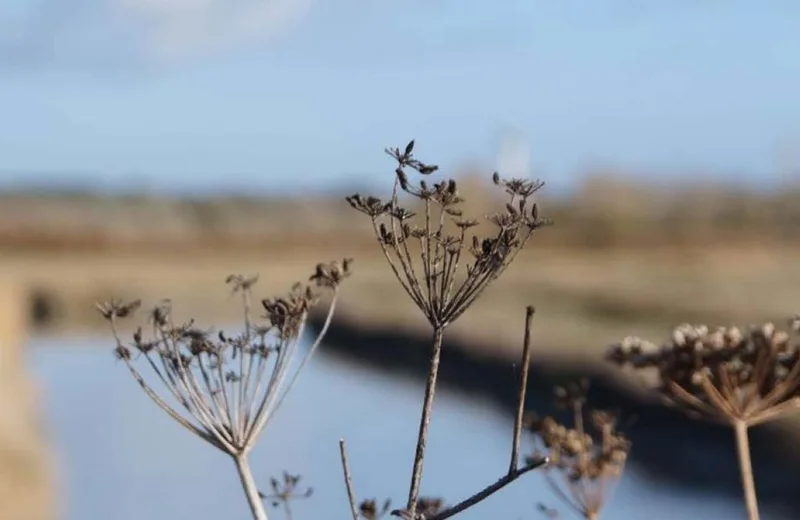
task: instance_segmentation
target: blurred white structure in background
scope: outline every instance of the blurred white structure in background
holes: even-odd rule
[[[785,141],[779,146],[777,164],[777,183],[779,186],[784,185],[796,185],[800,180],[800,140],[795,139]]]
[[[501,176],[505,178],[519,177],[528,178],[531,174],[531,158],[530,147],[523,132],[515,129],[506,130],[501,133],[500,138],[500,148],[496,158],[496,169]]]

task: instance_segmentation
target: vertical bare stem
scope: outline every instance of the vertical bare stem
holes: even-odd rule
[[[424,458],[427,441],[428,431],[432,411],[441,354],[444,327],[436,326],[434,330],[431,361],[426,386],[423,409],[421,416],[412,475],[408,501],[406,509],[410,512],[410,517],[414,519],[422,475]]]
[[[748,429],[748,424],[742,420],[736,420],[733,424],[736,437],[737,451],[747,512],[749,520],[758,520],[759,516],[757,500],[749,446]]]
[[[239,382],[238,421],[235,425],[235,430],[240,440],[244,438],[245,432],[249,417],[248,394],[250,382],[250,371],[252,364],[253,355],[250,349],[251,345],[251,330],[252,330],[250,318],[251,306],[251,296],[249,287],[242,287],[242,297],[244,313],[244,325],[245,343],[248,348],[243,348],[239,354],[240,362],[239,376],[242,378]],[[245,357],[249,357],[249,361],[246,361]]]
[[[530,353],[530,337],[532,320],[535,310],[533,306],[526,307],[526,317],[523,350],[521,362],[521,373],[518,391],[518,395],[516,415],[513,434],[512,449],[509,471],[509,475],[518,469],[518,464],[520,440],[524,411],[528,377],[531,354]]]
[[[269,520],[254,479],[250,469],[246,454],[238,454],[233,456],[241,480],[242,486],[245,492],[254,520]]]
[[[353,520],[359,520],[359,515],[356,503],[355,493],[353,487],[351,474],[347,454],[345,440],[341,438],[339,442],[340,449],[341,461],[348,498],[349,503]]]
[[[579,438],[583,438],[585,433],[583,413],[583,399],[578,399],[572,404],[574,418],[575,430],[577,431]],[[588,458],[589,454],[585,450],[581,450],[578,455],[579,465],[581,471],[583,472],[587,471],[589,462]]]

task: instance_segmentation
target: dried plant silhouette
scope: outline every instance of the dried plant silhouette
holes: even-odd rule
[[[177,324],[173,322],[170,302],[163,302],[149,314],[152,336],[146,339],[140,326],[130,342],[124,342],[118,333],[117,320],[131,315],[141,304],[140,300],[129,303],[113,302],[98,304],[98,309],[110,324],[116,341],[115,356],[123,361],[144,392],[163,410],[187,430],[234,459],[254,520],[267,520],[267,515],[262,500],[266,496],[257,489],[248,461],[248,455],[265,427],[278,409],[327,331],[335,308],[341,282],[350,275],[351,260],[346,259],[341,263],[319,264],[310,279],[311,285],[296,284],[287,296],[262,300],[264,323],[256,325],[252,322],[252,289],[258,278],[232,275],[226,281],[243,300],[244,332],[231,337],[221,331],[216,335],[198,328],[193,323]],[[332,293],[324,324],[304,356],[295,363],[309,313],[320,301],[323,291]],[[289,478],[278,491],[294,493],[297,479],[287,474]],[[140,366],[150,367],[152,382],[143,376]],[[288,494],[280,498],[287,506]],[[156,382],[160,382],[161,392],[157,389]]]
[[[391,507],[391,499],[386,499],[379,508],[375,499],[365,499],[360,504],[356,513],[356,515],[360,515],[365,520],[378,520],[388,515]]]
[[[543,450],[537,447],[532,456],[533,460],[539,460],[546,455],[550,461],[544,470],[546,480],[555,495],[571,510],[586,520],[599,520],[601,511],[622,475],[630,448],[630,442],[617,431],[616,417],[611,413],[597,410],[591,411],[589,429],[585,425],[587,381],[583,381],[556,388],[556,406],[571,411],[574,426],[571,428],[561,424],[551,417],[540,418],[531,413],[526,419],[528,430],[532,432]],[[540,503],[539,511],[552,518],[559,516],[555,510]],[[558,473],[559,478],[554,478],[553,473]]]
[[[493,233],[482,238],[474,235],[468,240],[468,231],[479,225],[477,220],[465,217],[460,207],[463,200],[455,180],[451,179],[429,185],[424,178],[415,184],[410,179],[407,170],[414,170],[425,178],[439,170],[438,166],[423,163],[414,157],[414,143],[412,139],[402,152],[398,147],[385,150],[397,163],[391,198],[387,201],[371,196],[365,197],[357,193],[346,198],[351,207],[369,217],[379,245],[398,282],[427,319],[432,329],[431,356],[406,507],[392,511],[393,515],[415,520],[419,518],[448,518],[481,501],[525,473],[541,465],[543,461],[532,461],[523,467],[518,466],[519,435],[530,356],[530,324],[534,308],[528,308],[518,419],[516,423],[509,472],[499,481],[461,503],[438,512],[422,515],[419,496],[428,435],[445,330],[468,309],[491,283],[505,271],[536,230],[548,224],[548,220],[540,218],[538,207],[530,199],[543,186],[543,182],[520,179],[504,179],[496,172],[492,178],[494,184],[503,188],[508,196],[505,211],[486,217],[494,227]],[[419,216],[400,205],[400,194],[420,202],[425,214]],[[345,470],[353,517],[357,517],[349,476]],[[347,457],[342,444],[343,465]]]
[[[299,482],[301,479],[301,475],[293,475],[284,471],[282,475],[282,482],[274,477],[270,479],[270,483],[272,494],[266,495],[260,492],[260,498],[269,501],[273,507],[277,507],[282,506],[285,516],[288,520],[292,520],[293,517],[290,505],[292,501],[300,499],[306,499],[311,497],[313,493],[313,488],[299,488]]]
[[[769,422],[799,409],[798,389],[800,385],[800,342],[797,334],[800,329],[800,315],[790,319],[790,332],[778,331],[772,323],[767,323],[744,332],[736,327],[721,327],[712,332],[705,325],[695,326],[684,324],[674,329],[671,338],[661,347],[639,338],[626,338],[610,350],[609,359],[621,365],[655,373],[656,388],[669,404],[676,406],[692,417],[727,424],[734,429],[746,508],[749,520],[757,520],[759,516],[749,445],[748,431],[750,427]]]

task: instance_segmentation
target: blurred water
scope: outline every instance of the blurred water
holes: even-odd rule
[[[175,424],[143,394],[122,364],[114,360],[106,339],[91,338],[84,340],[32,340],[31,367],[44,393],[45,416],[56,452],[64,520],[104,520],[247,519],[249,515],[232,462]],[[349,517],[339,461],[338,438],[347,439],[356,492],[360,498],[392,498],[400,506],[407,488],[423,390],[421,383],[373,371],[321,353],[312,361],[252,455],[251,464],[260,487],[267,491],[269,476],[279,476],[283,469],[302,474],[304,482],[314,487],[314,497],[293,504],[294,519]],[[423,494],[444,496],[451,504],[495,480],[507,469],[512,420],[487,402],[442,388],[438,396],[429,440]],[[718,496],[673,489],[650,483],[632,467],[622,480],[603,517],[620,520],[695,518],[731,520],[744,517],[741,506]],[[542,518],[534,506],[540,501],[560,507],[540,475],[531,473],[459,517],[465,520],[495,518]],[[560,518],[574,518],[565,508]],[[278,510],[270,518],[285,518]]]

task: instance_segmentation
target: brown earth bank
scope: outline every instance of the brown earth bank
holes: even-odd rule
[[[800,278],[799,248],[749,245],[682,248],[623,248],[604,250],[544,247],[535,239],[510,268],[452,328],[444,358],[443,377],[466,390],[492,393],[502,405],[509,405],[513,380],[512,364],[518,362],[525,305],[536,305],[534,369],[530,406],[546,412],[551,381],[587,373],[594,380],[593,403],[622,409],[623,415],[637,419],[628,431],[634,442],[634,460],[663,479],[738,494],[738,479],[731,436],[727,430],[688,421],[681,415],[649,402],[619,372],[613,371],[601,360],[607,346],[627,335],[641,335],[656,341],[666,337],[671,326],[681,322],[744,325],[768,319],[778,322],[797,310]],[[304,241],[304,247],[277,244],[269,251],[228,247],[207,250],[151,247],[123,251],[38,253],[6,250],[0,254],[0,270],[26,291],[18,303],[28,314],[34,331],[54,338],[77,331],[107,333],[93,305],[97,300],[142,298],[148,306],[170,297],[178,319],[196,318],[198,326],[237,327],[241,320],[240,308],[223,281],[229,273],[261,274],[255,295],[265,297],[286,292],[295,281],[307,280],[317,262],[354,256],[354,275],[345,285],[327,347],[391,369],[421,370],[425,362],[426,324],[393,277],[378,248],[340,242],[313,244]],[[791,483],[797,478],[796,449],[800,427],[793,421],[754,430],[753,446],[761,500],[796,505]],[[131,320],[131,325],[145,322],[142,316]]]
[[[781,321],[797,310],[800,285],[800,248],[779,247],[637,248],[590,251],[568,248],[540,247],[535,236],[531,244],[454,327],[452,332],[494,341],[500,349],[519,334],[510,326],[526,304],[536,305],[539,337],[549,348],[540,355],[557,359],[596,357],[607,344],[631,333],[657,339],[666,335],[668,328],[682,321],[716,324],[746,324],[768,319]],[[0,254],[0,272],[25,290],[25,302],[40,332],[60,333],[78,329],[97,330],[104,325],[94,309],[94,302],[115,298],[142,298],[147,306],[169,297],[177,311],[214,324],[235,319],[239,311],[223,280],[230,273],[260,274],[257,293],[261,298],[287,292],[294,282],[307,280],[316,263],[353,256],[355,273],[344,287],[340,315],[356,316],[366,323],[416,329],[425,324],[392,275],[378,247],[355,247],[346,242],[292,247],[287,245],[268,251],[241,250],[237,248],[211,250],[146,248],[135,251],[34,253],[3,250]]]
[[[39,398],[36,386],[25,368],[24,353],[21,346],[25,343],[25,309],[19,303],[25,296],[18,285],[0,277],[0,518],[27,520],[53,520],[55,513],[55,492],[52,472],[53,462],[50,457],[46,424],[39,412]]]

